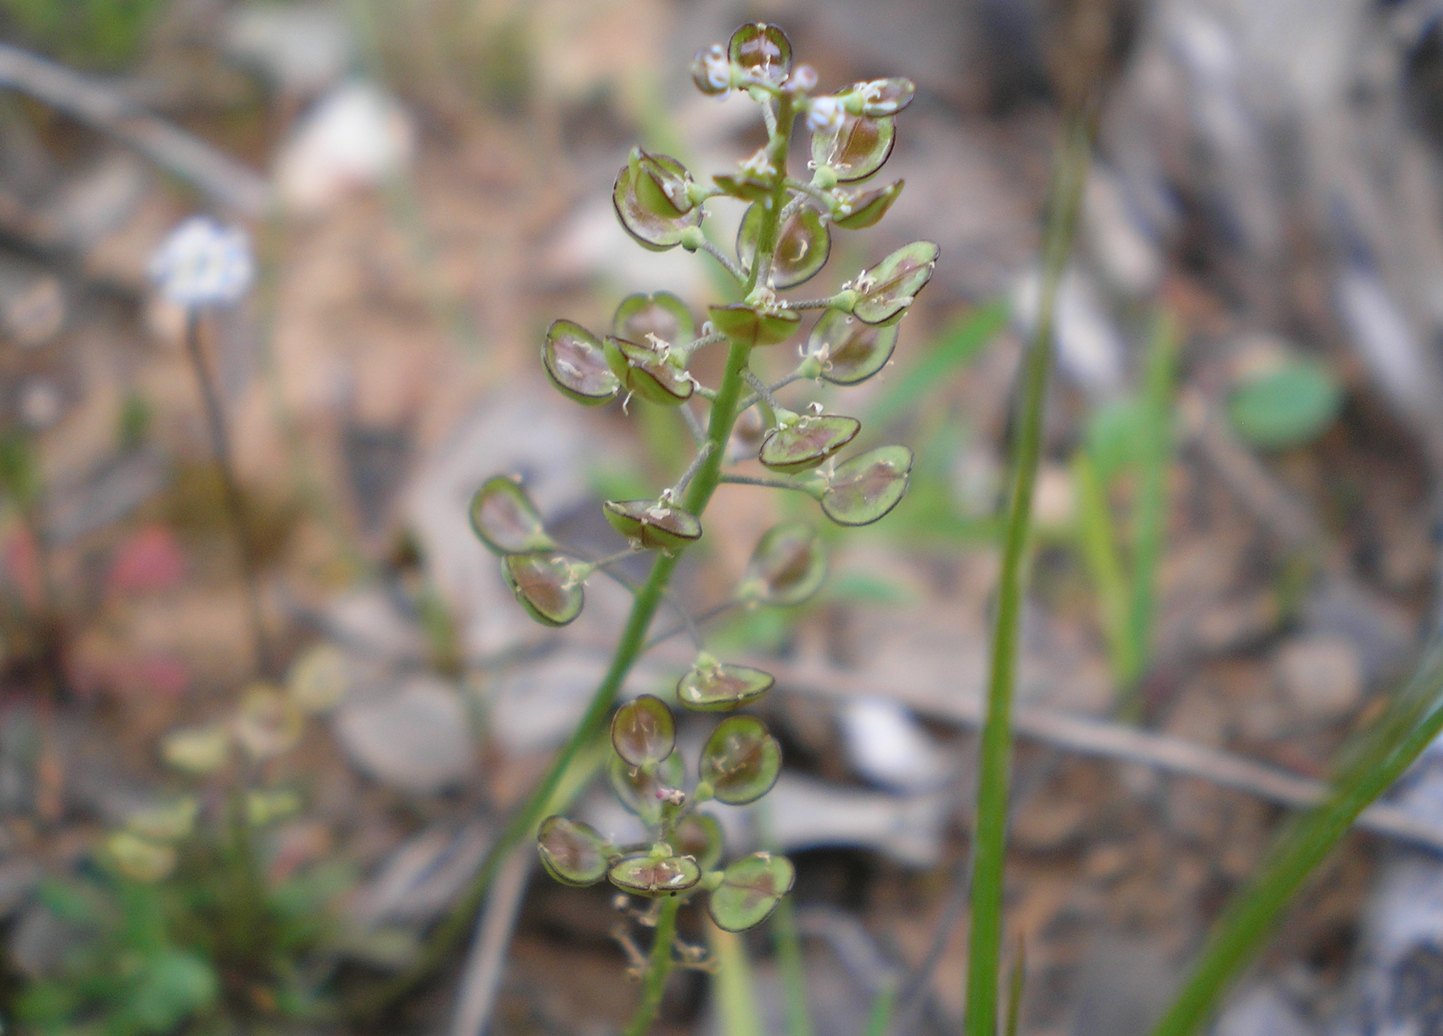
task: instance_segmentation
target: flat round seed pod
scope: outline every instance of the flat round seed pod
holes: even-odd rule
[[[865,323],[839,310],[828,310],[817,322],[809,338],[808,353],[823,357],[821,378],[835,384],[852,385],[866,380],[885,367],[894,352],[899,332],[897,324],[878,326]]]
[[[761,798],[774,784],[781,770],[781,748],[762,721],[752,716],[732,716],[723,721],[711,735],[703,749],[700,766],[700,777],[712,786],[715,796],[719,801],[733,805],[743,805]]]
[[[821,270],[827,261],[831,245],[830,233],[822,216],[815,208],[803,205],[786,218],[778,228],[770,282],[775,289],[785,289],[802,284]],[[744,267],[749,269],[754,261],[766,209],[760,202],[749,207],[739,227],[737,242],[737,254]]]
[[[644,853],[624,858],[612,866],[607,875],[610,881],[619,888],[631,894],[656,898],[676,895],[695,886],[701,880],[701,870],[695,860],[684,856],[657,858]]]
[[[683,345],[696,339],[695,323],[685,302],[673,293],[658,291],[651,293],[638,293],[626,296],[618,306],[613,318],[612,333],[620,339],[640,343],[656,340],[676,345]]]
[[[735,861],[725,869],[721,883],[709,896],[708,910],[718,927],[728,931],[739,932],[753,927],[765,920],[780,901],[794,887],[795,869],[787,857],[761,852]]]
[[[728,56],[732,64],[741,68],[746,76],[755,81],[778,85],[785,81],[790,73],[792,62],[792,46],[786,34],[778,26],[755,22],[742,25],[733,34],[728,43]]]
[[[620,222],[631,236],[650,251],[663,251],[679,245],[687,228],[700,225],[703,215],[701,208],[693,205],[686,195],[691,176],[678,160],[665,155],[647,153],[635,147],[627,164],[620,169],[613,188],[613,202]]]
[[[696,663],[677,683],[677,695],[680,705],[696,711],[729,711],[759,700],[775,683],[774,676],[762,670],[745,666],[719,663],[714,660]]]
[[[752,554],[739,591],[739,596],[773,606],[794,606],[804,603],[819,590],[826,577],[826,555],[820,537],[811,527],[800,523],[786,523],[770,529],[759,541]]]
[[[609,336],[604,340],[603,347],[608,366],[627,390],[651,402],[663,405],[678,405],[691,397],[695,389],[695,384],[686,372],[669,361],[656,346]]]
[[[758,455],[760,462],[769,469],[785,473],[801,472],[818,466],[853,440],[860,431],[860,422],[855,418],[831,414],[807,415],[800,416],[795,422],[771,430],[763,440]]]
[[[611,755],[608,765],[608,780],[618,799],[626,809],[640,817],[645,824],[654,825],[660,821],[663,799],[683,785],[685,766],[680,754],[673,752],[654,771],[648,772],[630,765],[618,755]]]
[[[797,870],[785,856],[774,856],[770,853],[754,853],[733,862],[722,875],[722,883],[714,889],[707,903],[707,910],[718,927],[730,932],[743,932],[764,922],[797,880]]]
[[[615,398],[622,384],[608,367],[601,342],[581,325],[567,320],[556,320],[549,327],[542,351],[543,365],[550,381],[568,397],[586,405],[601,405]]]
[[[605,516],[614,529],[628,540],[648,549],[673,549],[684,546],[700,538],[702,531],[699,519],[678,507],[657,501],[634,500],[630,501],[606,501],[603,506]]]
[[[836,132],[814,134],[812,138],[812,158],[817,167],[830,167],[835,173],[839,183],[857,182],[877,172],[890,156],[895,142],[895,127],[892,119],[847,115]]]
[[[893,77],[857,83],[843,92],[849,102],[848,107],[856,106],[862,116],[872,118],[888,117],[896,114],[909,105],[915,96],[916,88],[912,80],[900,77]]]
[[[611,724],[611,740],[617,755],[633,767],[655,766],[672,754],[675,744],[675,725],[671,711],[662,700],[652,695],[643,695],[618,707]]]
[[[793,336],[800,324],[800,314],[793,310],[760,310],[742,303],[715,305],[708,308],[713,326],[731,339],[753,346],[765,346],[781,343]]]
[[[856,318],[870,324],[881,324],[900,318],[917,294],[931,278],[939,252],[937,244],[919,240],[896,250],[875,266],[863,272],[853,286],[859,297],[851,312]]]
[[[852,458],[837,467],[828,480],[828,485],[821,498],[821,506],[828,517],[839,524],[852,526],[869,524],[882,518],[896,506],[905,493],[913,457],[911,450],[905,446],[895,445],[876,448]]]
[[[615,847],[597,831],[587,824],[554,815],[543,821],[538,830],[537,841],[538,853],[544,868],[552,878],[564,884],[579,887],[591,886],[606,877],[610,859],[617,853]]]
[[[899,196],[905,184],[905,180],[899,180],[885,187],[851,193],[844,197],[843,206],[846,211],[835,216],[832,223],[845,229],[862,229],[870,227],[879,222]]]
[[[518,601],[533,619],[545,625],[562,626],[570,623],[579,615],[584,603],[584,594],[581,582],[575,579],[569,562],[562,555],[539,553],[506,555],[502,560],[503,575]]]
[[[554,548],[554,543],[546,533],[540,514],[522,487],[514,480],[506,476],[495,476],[485,482],[472,497],[469,513],[472,529],[487,548],[499,555],[537,552]]]
[[[723,832],[719,823],[713,816],[705,813],[692,813],[684,817],[677,826],[675,840],[680,855],[694,858],[703,871],[711,870],[720,862],[724,849]]]

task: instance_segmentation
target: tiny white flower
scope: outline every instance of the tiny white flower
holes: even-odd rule
[[[814,134],[835,134],[841,127],[845,111],[842,100],[835,96],[824,96],[811,99],[808,104],[807,125]]]
[[[731,67],[729,59],[725,51],[718,43],[708,49],[702,60],[706,81],[713,90],[724,91],[730,87]]]
[[[188,309],[233,304],[246,294],[254,281],[254,264],[248,237],[241,228],[222,225],[209,218],[198,216],[186,220],[167,237],[151,258],[148,272],[164,298]]]

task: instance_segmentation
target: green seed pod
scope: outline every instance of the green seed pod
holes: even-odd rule
[[[774,606],[795,606],[806,602],[819,590],[827,575],[825,550],[815,530],[801,523],[786,523],[772,528],[759,541],[753,552],[738,593],[740,598]]]
[[[872,119],[850,114],[842,118],[840,128],[834,132],[814,133],[811,144],[813,162],[819,168],[830,169],[838,182],[848,183],[862,180],[878,171],[889,157],[895,142],[895,127],[891,118]]]
[[[772,288],[785,289],[802,284],[821,270],[827,261],[831,245],[830,234],[822,215],[815,209],[804,205],[787,218],[778,229],[772,268]],[[750,268],[755,259],[757,245],[765,215],[764,203],[754,203],[745,214],[738,232],[737,253],[744,267]]]
[[[628,391],[659,405],[678,405],[691,397],[695,390],[695,383],[686,371],[671,361],[669,351],[650,342],[640,342],[609,336],[604,341],[604,351],[608,366]]]
[[[753,927],[765,920],[780,901],[794,887],[795,869],[787,857],[760,852],[733,862],[724,872],[720,883],[709,897],[708,910],[718,927],[728,931],[739,932]]]
[[[621,387],[620,381],[608,368],[601,342],[582,326],[568,320],[556,320],[549,327],[542,351],[543,364],[550,381],[568,397],[585,405],[601,405],[615,398]]]
[[[675,840],[681,855],[694,858],[703,871],[709,870],[718,864],[724,851],[723,833],[719,822],[712,816],[705,813],[691,813],[681,820],[676,829]]]
[[[732,66],[726,50],[721,44],[714,44],[697,50],[692,62],[691,69],[692,79],[698,90],[705,94],[716,96],[727,94],[732,87]]]
[[[533,619],[547,626],[565,626],[579,615],[584,603],[584,592],[580,581],[576,579],[571,565],[564,556],[544,553],[506,555],[502,560],[503,575],[518,601]]]
[[[877,118],[893,116],[909,105],[915,96],[916,86],[909,78],[893,77],[854,84],[841,94],[847,102],[849,110],[868,118]]]
[[[834,225],[846,229],[861,229],[870,227],[878,223],[890,208],[902,191],[905,181],[899,180],[885,187],[843,195],[841,202],[845,212],[833,218]]]
[[[674,751],[653,769],[644,770],[628,763],[618,755],[611,754],[608,765],[608,779],[613,791],[622,805],[650,827],[660,822],[663,802],[676,793],[683,783],[685,775],[685,765],[680,755]]]
[[[886,366],[894,351],[898,336],[897,324],[877,326],[865,323],[841,310],[828,310],[815,324],[808,341],[808,354],[821,360],[821,378],[834,384],[851,385],[867,380]]]
[[[715,796],[719,801],[733,805],[743,805],[761,798],[775,784],[781,768],[781,748],[761,720],[749,715],[729,717],[717,727],[703,749],[700,766],[700,778],[712,787]]]
[[[472,497],[469,513],[472,529],[487,548],[501,556],[550,550],[556,545],[546,533],[540,514],[521,486],[509,476],[494,476],[483,484]]]
[[[603,504],[605,517],[615,530],[630,541],[644,548],[669,550],[683,547],[701,537],[702,529],[699,520],[692,514],[662,501],[635,500],[631,501],[607,501]]]
[[[703,217],[702,210],[691,202],[688,188],[692,181],[691,176],[679,161],[669,156],[650,154],[634,147],[629,162],[619,172],[613,188],[613,203],[623,227],[644,247],[653,251],[663,251],[679,245],[686,227],[699,225]]]
[[[646,854],[638,854],[624,858],[611,867],[607,876],[614,885],[628,893],[654,898],[674,896],[695,886],[701,880],[701,871],[696,861],[686,856],[659,858]]]
[[[672,754],[675,744],[675,725],[671,711],[661,699],[651,695],[643,695],[618,707],[611,724],[611,741],[618,756],[632,767],[654,767]]]
[[[542,822],[538,830],[537,841],[538,854],[545,869],[551,877],[563,884],[579,887],[591,886],[602,880],[606,875],[610,861],[616,854],[616,847],[589,825],[554,814]]]
[[[761,445],[758,458],[763,465],[772,470],[788,474],[801,472],[818,466],[853,440],[860,431],[861,424],[856,418],[830,414],[804,414],[768,432]]]
[[[613,318],[612,332],[616,337],[638,343],[664,342],[674,346],[684,345],[696,338],[695,323],[686,304],[677,295],[664,291],[651,293],[638,293],[627,296],[618,306]]]
[[[790,73],[792,62],[792,46],[787,36],[778,26],[761,23],[747,23],[735,30],[728,44],[728,55],[731,63],[739,68],[748,80],[776,86],[784,82]]]
[[[852,285],[859,297],[852,308],[852,315],[868,324],[884,324],[900,318],[915,297],[931,278],[939,252],[937,244],[919,240],[896,250],[875,266],[863,272]]]
[[[757,701],[768,692],[775,682],[774,676],[762,670],[741,665],[723,664],[708,656],[702,656],[677,683],[677,695],[680,705],[696,711],[729,711]]]
[[[778,344],[790,338],[800,325],[800,316],[795,310],[761,310],[743,303],[736,303],[727,305],[713,305],[708,309],[713,326],[734,341],[743,342],[755,347]]]
[[[827,480],[827,486],[821,498],[821,506],[828,517],[839,524],[853,526],[870,524],[882,518],[893,509],[905,494],[913,458],[912,450],[904,446],[894,445],[876,448],[854,457],[836,467]]]

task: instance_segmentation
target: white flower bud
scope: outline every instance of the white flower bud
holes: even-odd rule
[[[835,134],[841,127],[845,112],[842,100],[834,96],[824,96],[811,99],[808,104],[807,117],[808,128],[815,134]]]

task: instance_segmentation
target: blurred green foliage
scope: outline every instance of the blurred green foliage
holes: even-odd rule
[[[147,35],[170,0],[0,0],[0,12],[16,31],[22,42],[64,62],[88,69],[111,70],[121,67],[134,58],[144,44]]]

